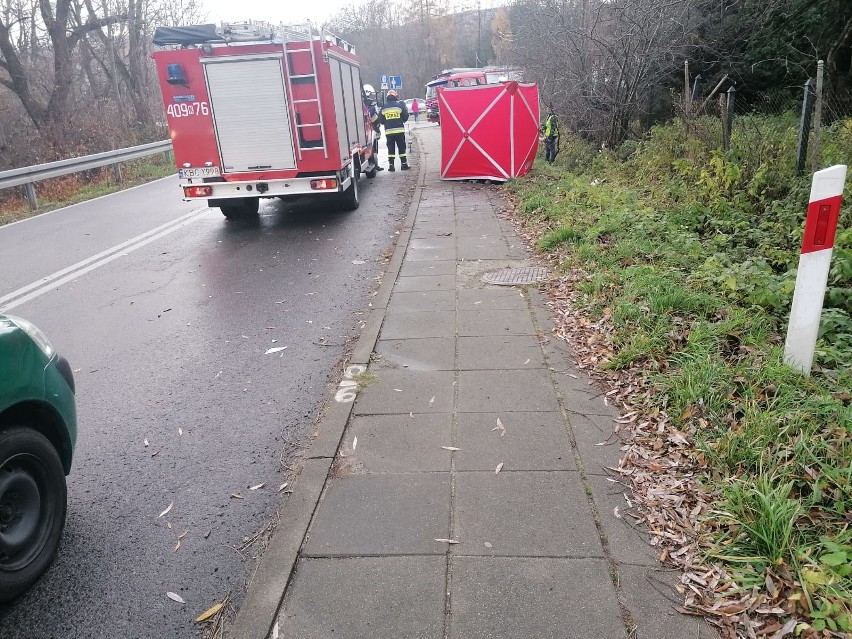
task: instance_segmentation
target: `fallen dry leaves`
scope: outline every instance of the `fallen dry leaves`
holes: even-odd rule
[[[793,587],[794,576],[778,569],[763,588],[744,589],[737,587],[736,577],[724,566],[709,560],[699,542],[714,526],[710,515],[715,497],[700,480],[711,473],[706,460],[691,443],[697,429],[708,424],[700,414],[678,416],[677,420],[653,405],[654,388],[648,380],[647,362],[626,370],[607,370],[605,366],[614,356],[613,339],[614,329],[610,312],[606,308],[600,318],[591,319],[584,314],[578,301],[578,284],[590,280],[590,275],[577,267],[559,276],[554,276],[542,285],[554,323],[553,334],[570,345],[578,366],[601,388],[603,401],[620,411],[621,417],[614,421],[613,435],[602,445],[618,439],[621,444],[622,458],[607,470],[630,489],[629,512],[619,513],[621,519],[628,516],[645,527],[661,561],[683,570],[677,591],[683,598],[683,605],[677,609],[686,614],[703,616],[718,629],[724,639],[789,638],[798,621],[805,621]],[[503,218],[510,220],[531,249],[542,235],[542,227],[527,219],[516,218],[510,212],[515,206],[507,206]],[[554,253],[545,257],[552,273],[560,273],[565,263],[564,256]],[[800,635],[809,639],[818,635],[811,631]]]
[[[221,639],[224,635],[224,627],[227,614],[230,608],[230,594],[220,602],[214,605],[194,619],[195,623],[204,626],[203,639]]]
[[[223,603],[219,602],[200,615],[195,619],[195,623],[203,623],[211,618],[222,609]]]
[[[498,430],[500,431],[500,435],[502,438],[505,434],[506,429],[499,418],[497,418],[497,424],[494,428],[490,429],[493,431]]]

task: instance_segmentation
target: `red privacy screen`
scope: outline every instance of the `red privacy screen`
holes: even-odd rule
[[[513,81],[500,84],[440,89],[438,94],[442,135],[442,158],[441,179],[488,179],[498,181],[525,175],[531,168],[536,154],[538,142],[539,110],[538,88],[536,84],[525,84]]]

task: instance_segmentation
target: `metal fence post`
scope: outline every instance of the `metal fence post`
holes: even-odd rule
[[[689,89],[689,65],[688,60],[684,60],[684,108],[685,118],[689,116],[691,112],[691,103]]]
[[[814,80],[809,78],[805,84],[805,88],[800,123],[800,128],[797,152],[796,175],[800,176],[803,174],[807,153],[814,99]]]
[[[122,169],[120,163],[116,163],[112,165],[114,176],[117,182],[122,182]]]
[[[701,89],[703,88],[703,78],[701,74],[695,76],[692,92],[691,102],[694,103],[700,98]]]
[[[732,132],[732,126],[734,113],[736,90],[734,86],[731,86],[728,91],[725,109],[723,115],[723,120],[724,150],[727,151],[730,149],[730,144]]]
[[[817,68],[816,89],[816,93],[813,122],[813,132],[814,136],[812,158],[812,172],[819,170],[821,162],[821,116],[823,99],[823,86],[824,64],[823,60],[819,60]]]
[[[33,182],[29,182],[24,185],[25,195],[32,210],[38,210],[38,203],[36,195],[35,187]]]

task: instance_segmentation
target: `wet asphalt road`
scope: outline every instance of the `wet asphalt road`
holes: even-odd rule
[[[0,301],[16,290],[19,306],[7,312],[33,320],[70,361],[77,380],[79,434],[73,470],[68,479],[70,509],[58,558],[39,583],[12,605],[0,608],[0,638],[180,638],[200,635],[192,619],[229,594],[238,608],[259,546],[236,550],[271,521],[286,497],[277,490],[288,474],[282,466],[292,460],[292,442],[304,443],[339,377],[348,339],[353,337],[383,269],[380,253],[392,248],[416,171],[362,178],[362,207],[349,213],[311,204],[294,206],[264,199],[257,224],[227,222],[218,210],[180,202],[176,180],[168,179],[0,229]],[[68,268],[45,287],[27,291],[27,285]],[[170,590],[187,601],[183,606],[165,597]],[[144,235],[165,225],[167,234]],[[270,355],[264,352],[280,345],[287,349]],[[182,226],[167,226],[182,216]],[[169,514],[157,516],[174,502]]]

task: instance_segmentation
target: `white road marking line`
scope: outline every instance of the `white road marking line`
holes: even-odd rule
[[[199,219],[208,213],[208,207],[203,207],[104,251],[23,287],[0,298],[0,311],[6,312],[61,286],[77,278],[161,238]]]
[[[178,224],[198,213],[204,209],[197,209],[189,213],[139,235],[124,242],[83,260],[14,291],[0,298],[0,306],[36,288],[46,285],[51,281],[82,268],[91,263],[132,245],[150,235],[155,234],[165,229]]]
[[[120,251],[150,236],[173,226],[177,227],[185,220],[194,216],[207,208],[200,208],[148,231],[79,262],[18,289],[0,298],[0,306],[32,290],[46,285],[53,280],[60,278],[67,274],[80,269],[93,262],[101,259],[115,252]]]

